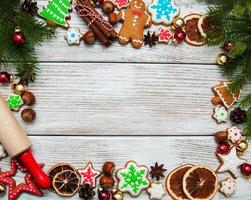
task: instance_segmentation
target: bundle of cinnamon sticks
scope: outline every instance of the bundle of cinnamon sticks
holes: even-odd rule
[[[117,38],[117,34],[112,25],[101,16],[94,7],[90,0],[77,0],[77,4],[75,8],[80,16],[81,16],[86,23],[100,41],[103,45],[108,46],[110,46],[115,39]]]

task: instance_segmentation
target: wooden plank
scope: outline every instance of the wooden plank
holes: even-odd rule
[[[180,164],[186,163],[201,164],[206,165],[214,169],[216,169],[219,163],[215,157],[215,145],[213,137],[84,137],[80,136],[76,137],[60,137],[62,136],[54,137],[51,136],[47,137],[35,136],[30,138],[32,138],[34,151],[38,160],[46,163],[45,170],[47,170],[49,166],[51,166],[58,162],[66,162],[70,163],[77,168],[83,166],[83,162],[93,161],[94,167],[100,169],[104,162],[110,160],[115,162],[118,168],[123,166],[128,160],[134,160],[149,167],[158,161],[160,163],[164,163],[168,171],[165,175]],[[237,179],[237,193],[229,199],[247,199],[251,194],[250,183],[241,177]],[[46,191],[44,197],[40,200],[59,199],[63,199],[48,191]],[[39,198],[29,195],[22,195],[21,200],[33,200]],[[9,161],[6,159],[1,162],[2,170],[8,169]],[[145,192],[137,199],[146,200],[149,198],[148,197]],[[249,150],[244,157],[250,160],[251,158],[251,151]],[[223,199],[222,194],[217,194],[214,200]],[[229,176],[228,172],[220,175],[220,179]],[[19,173],[18,176],[17,181],[20,182],[21,177]],[[77,195],[70,199],[79,199]],[[131,199],[127,194],[125,200]],[[165,199],[170,199],[167,195]]]
[[[59,62],[63,61],[84,62],[145,62],[152,63],[150,62],[173,63],[215,63],[215,58],[219,48],[194,47],[183,44],[176,47],[172,45],[158,45],[150,49],[149,47],[144,47],[139,50],[133,49],[130,45],[123,47],[116,42],[109,48],[104,47],[98,42],[93,46],[87,46],[83,43],[79,46],[68,46],[64,38],[66,30],[59,28],[57,30],[57,37],[50,41],[45,42],[38,50],[39,60],[42,61],[55,61]],[[177,4],[180,8],[182,17],[193,12],[202,13],[205,11],[206,5],[194,0],[176,0]],[[79,27],[84,34],[88,30],[87,27],[83,21],[74,10],[69,21],[70,27]],[[48,1],[46,0],[40,0],[38,3],[40,8],[46,5]],[[150,30],[154,31],[158,30],[158,26],[152,26]],[[119,31],[121,25],[120,24],[115,27]],[[145,2],[149,4],[150,0],[147,0]]]
[[[30,90],[36,94],[37,98],[37,102],[34,109],[36,110],[38,115],[37,120],[33,123],[29,124],[21,123],[30,134],[69,135],[73,133],[79,135],[208,135],[212,134],[217,130],[224,130],[229,124],[216,125],[215,121],[211,119],[213,107],[210,102],[212,94],[211,87],[219,83],[222,78],[219,72],[219,67],[214,65],[191,65],[169,64],[123,64],[67,63],[54,63],[50,64],[40,64],[41,73],[37,79],[36,83],[31,85]],[[7,95],[10,89],[9,86],[3,89],[3,94]],[[19,112],[17,116],[21,122]]]

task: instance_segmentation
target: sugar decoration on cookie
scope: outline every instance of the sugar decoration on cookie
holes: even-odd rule
[[[82,35],[79,29],[80,28],[69,28],[66,33],[65,35],[65,39],[66,39],[68,44],[71,45],[79,45],[82,38]]]
[[[213,119],[215,119],[217,123],[227,122],[229,114],[226,110],[225,107],[221,106],[217,106],[214,110],[213,116],[212,114]]]
[[[48,23],[53,24],[67,28],[69,27],[68,23],[67,23],[66,19],[70,17],[69,13],[71,9],[71,5],[72,1],[70,0],[52,0],[42,9],[43,10],[39,12],[39,16],[40,16],[47,20]]]
[[[153,200],[160,200],[165,196],[165,192],[161,183],[151,183],[150,187],[147,190],[147,191],[149,194],[150,199]]]
[[[235,178],[237,177],[237,172],[238,167],[247,162],[245,161],[247,160],[239,158],[237,154],[237,151],[235,147],[232,147],[232,148],[229,153],[230,154],[216,154],[218,159],[220,163],[220,164],[217,170],[215,171],[219,173],[229,171],[231,175]]]
[[[231,178],[229,177],[224,180],[220,182],[220,189],[219,189],[221,193],[222,193],[227,197],[228,197],[234,194],[236,190],[236,184],[234,180]]]
[[[123,8],[127,8],[129,6],[129,2],[131,1],[128,0],[106,0],[111,2],[118,8],[116,9],[121,10]]]
[[[137,196],[141,193],[141,191],[149,187],[150,183],[147,177],[148,173],[148,171],[147,167],[140,165],[133,161],[128,161],[130,162],[127,162],[124,168],[120,169],[117,171],[116,175],[119,181],[118,185],[118,189],[123,192],[127,192],[132,196],[136,197]]]
[[[85,168],[81,168],[77,170],[81,177],[81,185],[87,184],[87,183],[91,185],[92,187],[96,187],[96,182],[97,176],[98,178],[101,174],[101,172],[97,170],[94,169],[92,164],[90,161],[86,166]]]
[[[130,42],[133,47],[136,48],[140,48],[143,44],[144,33],[143,32],[145,28],[150,27],[152,23],[151,18],[146,12],[145,9],[145,5],[144,1],[140,0],[132,0],[130,3],[129,7],[125,10],[121,10],[118,15],[118,19],[119,21],[123,21],[123,24],[120,30],[118,38],[119,42],[121,45],[125,45]]]
[[[228,138],[232,143],[236,143],[242,139],[242,135],[243,131],[235,126],[234,126],[231,128],[227,129],[228,137]]]
[[[173,36],[172,32],[167,28],[163,27],[160,27],[158,30],[157,34],[158,36],[158,42],[161,43],[168,43]]]
[[[239,100],[241,94],[241,90],[235,94],[229,93],[228,88],[231,83],[230,81],[221,81],[220,84],[213,87],[212,90],[214,92],[215,96],[211,100],[214,105],[218,105],[221,104],[227,108],[228,109],[238,100]]]
[[[149,4],[148,8],[148,12],[151,14],[153,23],[157,24],[170,25],[171,25],[175,17],[179,15],[179,8],[175,5],[175,1],[173,0],[153,0],[152,3]]]
[[[21,97],[21,95],[12,93],[12,94],[9,95],[6,101],[8,106],[11,110],[18,111],[19,109],[24,103]]]

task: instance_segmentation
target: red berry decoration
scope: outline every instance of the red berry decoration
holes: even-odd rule
[[[21,29],[18,27],[16,27],[15,32],[12,36],[12,41],[17,45],[23,45],[25,43],[26,39],[22,32],[21,33]]]
[[[225,42],[222,48],[223,48],[223,50],[227,52],[231,51],[231,49],[235,46],[230,42]]]
[[[178,42],[181,42],[185,40],[186,36],[185,32],[183,30],[179,29],[175,32],[174,37]]]
[[[245,163],[240,166],[241,172],[244,176],[250,176],[251,174],[251,165],[247,163]]]
[[[9,73],[5,71],[1,71],[3,72],[0,72],[0,83],[5,84],[9,83],[11,79],[11,77]]]
[[[221,143],[223,144],[219,144],[217,147],[217,153],[222,154],[228,154],[230,151],[230,145],[227,143]]]
[[[98,196],[99,200],[110,200],[110,198],[111,196],[109,191],[101,189],[98,194]]]

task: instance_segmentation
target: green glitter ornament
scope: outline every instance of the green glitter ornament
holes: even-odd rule
[[[12,110],[18,111],[20,107],[21,106],[23,105],[23,101],[20,95],[12,93],[12,94],[9,95],[6,101],[9,108]]]

